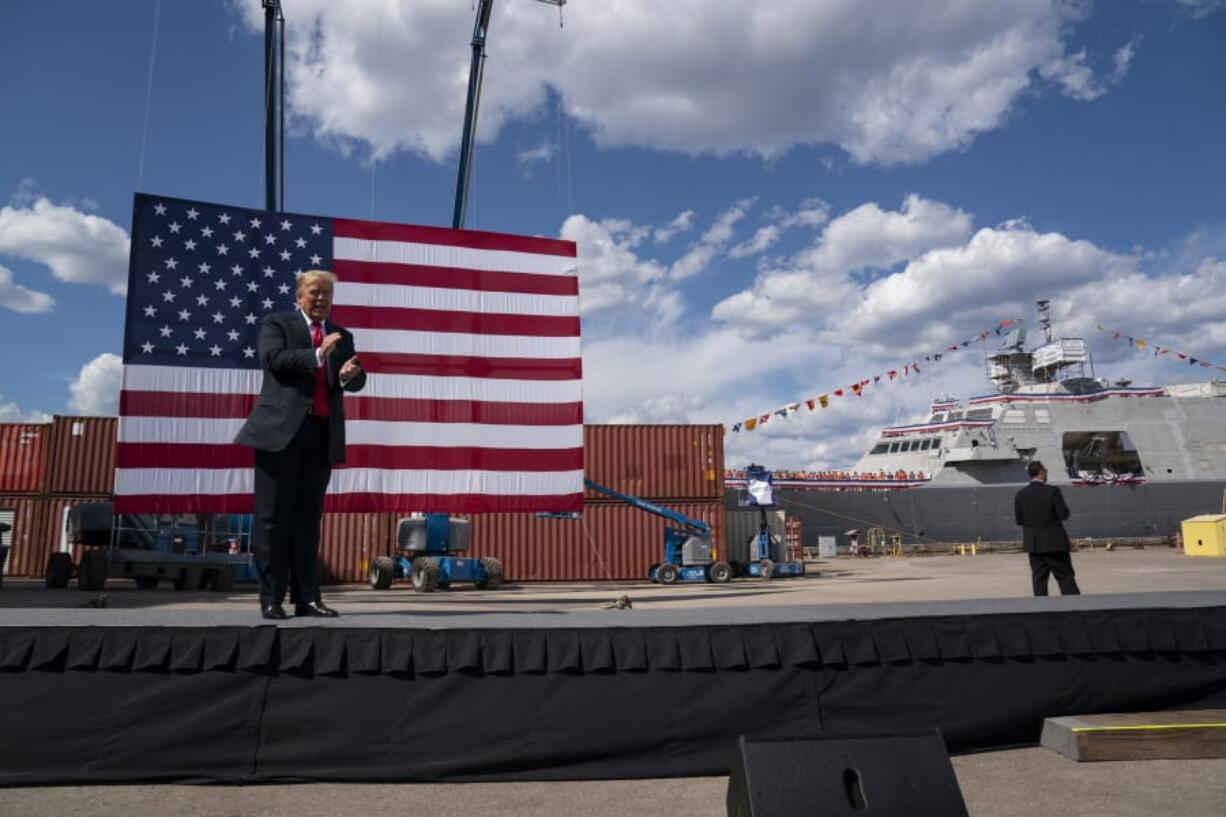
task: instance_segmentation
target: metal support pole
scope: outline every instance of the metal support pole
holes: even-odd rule
[[[472,55],[458,172],[452,227],[458,229],[463,228],[466,214],[477,116],[485,55],[484,47],[494,0],[481,0],[476,19],[472,42]]]
[[[280,12],[280,0],[262,0],[265,13],[265,69],[264,82],[265,104],[265,210],[277,211],[277,108],[276,91],[278,86],[275,80],[276,68],[274,32],[277,18]]]

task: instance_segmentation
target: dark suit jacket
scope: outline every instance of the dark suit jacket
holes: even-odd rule
[[[267,314],[262,323],[258,351],[264,370],[261,392],[253,411],[235,439],[236,443],[271,452],[282,451],[293,438],[312,404],[315,386],[316,358],[307,322],[300,311]],[[345,439],[343,395],[338,376],[340,367],[355,354],[352,333],[329,321],[324,321],[323,334],[338,332],[343,336],[325,362],[329,386],[329,460],[334,465],[345,461]],[[365,386],[365,371],[361,371],[343,386],[343,391],[358,392]]]
[[[1070,552],[1070,540],[1061,522],[1071,515],[1059,489],[1038,481],[1032,481],[1015,495],[1015,515],[1017,524],[1023,526],[1023,549],[1029,553]]]

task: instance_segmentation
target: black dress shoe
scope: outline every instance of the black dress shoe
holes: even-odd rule
[[[303,604],[297,604],[295,607],[295,616],[329,617],[330,618],[340,616],[337,611],[324,605],[321,601],[317,602],[310,602]]]
[[[273,620],[283,620],[289,617],[281,604],[273,603],[261,605],[261,614],[264,619]]]

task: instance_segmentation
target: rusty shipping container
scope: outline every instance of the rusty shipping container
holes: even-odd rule
[[[385,513],[331,513],[324,515],[321,529],[319,555],[321,582],[329,584],[365,581],[369,562],[374,556],[392,553],[397,515]]]
[[[98,495],[111,493],[113,489],[117,430],[117,417],[82,417],[57,415],[52,420],[47,469],[46,492],[52,495]]]
[[[501,560],[506,578],[513,581],[551,581],[625,579],[645,579],[651,564],[661,561],[663,550],[663,528],[673,522],[624,504],[588,503],[580,520],[538,518],[531,514],[489,514],[472,517],[473,556],[496,556]],[[660,502],[691,518],[703,520],[712,526],[713,544],[722,559],[724,551],[723,531],[725,511],[721,501]]]
[[[11,530],[2,534],[4,542],[11,547],[6,563],[3,567],[4,575],[15,576],[30,575],[29,566],[38,553],[43,553],[42,537],[40,532],[42,520],[42,501],[34,495],[0,495],[0,520],[12,526]]]
[[[51,424],[0,424],[0,494],[36,493],[42,490],[47,461],[48,440],[50,435]]]
[[[722,500],[724,491],[724,428],[719,425],[588,425],[584,427],[585,471],[587,477],[600,484],[618,491],[647,499]],[[585,500],[607,501],[607,497],[597,492],[586,491]]]

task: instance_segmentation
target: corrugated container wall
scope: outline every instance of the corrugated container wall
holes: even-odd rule
[[[663,553],[663,528],[673,522],[621,503],[588,503],[580,520],[538,518],[531,514],[489,514],[472,517],[473,556],[496,556],[502,562],[506,579],[514,581],[645,579],[650,565],[661,561]],[[661,503],[689,517],[705,521],[712,526],[713,543],[720,557],[724,559],[724,509],[722,501],[710,501]]]
[[[47,444],[51,428],[50,424],[2,424],[0,428],[0,494],[36,493],[42,489],[47,460]]]
[[[397,515],[382,513],[332,513],[324,515],[321,531],[319,552],[321,580],[328,584],[365,581],[369,562],[373,556],[391,554]]]
[[[0,511],[9,510],[15,511],[14,530],[9,534],[12,548],[6,569],[7,575],[37,578],[44,576],[48,554],[60,550],[64,543],[64,520],[67,509],[82,502],[109,501],[110,496],[94,496],[58,497],[0,496]],[[80,546],[70,548],[74,562],[79,561],[81,554]]]
[[[42,538],[39,531],[41,519],[41,502],[37,497],[25,496],[3,495],[0,499],[0,515],[7,520],[11,518],[12,530],[2,535],[11,548],[4,569],[4,574],[15,576],[29,575],[29,565],[33,558],[32,551],[40,548]]]
[[[591,480],[620,492],[648,499],[723,499],[723,459],[724,429],[718,425],[587,425],[584,430],[585,474]],[[590,490],[584,495],[587,500],[609,500],[605,495]]]
[[[115,417],[89,417],[55,416],[52,421],[46,488],[48,494],[107,494],[113,491],[117,422]]]

